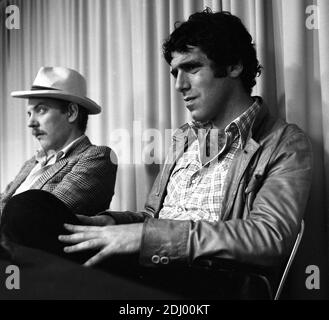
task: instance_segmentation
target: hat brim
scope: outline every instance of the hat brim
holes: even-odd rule
[[[39,98],[37,97],[51,98],[69,101],[76,103],[83,107],[87,110],[89,114],[97,114],[101,112],[101,107],[89,98],[76,96],[64,91],[52,90],[34,90],[30,91],[15,91],[11,93],[11,96],[17,98]]]

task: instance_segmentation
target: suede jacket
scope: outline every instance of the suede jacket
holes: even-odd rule
[[[223,260],[266,267],[275,267],[281,265],[290,252],[300,227],[307,201],[312,177],[312,154],[310,142],[303,132],[297,126],[271,116],[264,103],[253,124],[250,136],[243,149],[239,149],[226,178],[224,186],[224,195],[220,220],[216,222],[198,221],[189,221],[158,219],[159,212],[163,204],[169,179],[176,162],[186,148],[195,138],[188,124],[181,127],[173,137],[173,143],[163,168],[156,179],[145,206],[145,211],[140,213],[112,213],[113,218],[119,223],[144,222],[140,256],[140,261],[143,266],[186,265],[192,265],[201,259],[215,257]]]

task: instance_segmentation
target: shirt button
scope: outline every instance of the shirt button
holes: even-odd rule
[[[169,258],[166,256],[164,256],[160,258],[160,262],[163,264],[168,264],[169,262]]]
[[[151,259],[151,260],[154,264],[158,264],[160,261],[160,257],[157,255],[153,255]]]

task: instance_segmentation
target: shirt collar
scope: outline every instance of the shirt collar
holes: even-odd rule
[[[238,138],[239,140],[239,146],[242,150],[244,148],[247,141],[251,134],[251,129],[255,119],[261,107],[262,100],[258,97],[253,97],[254,101],[252,105],[245,111],[225,127],[224,131],[226,135],[232,135],[231,142]],[[192,129],[195,136],[198,136],[198,130],[202,129],[206,130],[206,136],[213,127],[213,123],[211,121],[203,122],[196,121],[192,121],[188,123]],[[223,133],[223,130],[219,130],[219,134]]]
[[[62,152],[62,156],[59,158],[61,158],[65,157],[68,152],[76,145],[82,140],[85,138],[85,135],[81,135],[81,136],[73,141],[68,145],[61,150],[60,152]]]
[[[36,154],[36,161],[41,163],[43,165],[49,164],[49,162],[54,163],[65,157],[70,150],[77,144],[82,140],[84,139],[85,135],[82,135],[76,139],[62,149],[60,151],[56,152],[52,150],[46,152],[42,149],[38,150]]]
[[[238,135],[239,139],[239,146],[242,150],[244,148],[246,143],[248,139],[251,135],[251,129],[257,115],[261,108],[261,101],[258,97],[254,97],[254,102],[248,109],[235,119],[227,126],[226,126],[225,130],[226,134],[228,131],[232,132],[235,136]]]

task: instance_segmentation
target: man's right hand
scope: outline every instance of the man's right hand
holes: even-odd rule
[[[101,213],[96,216],[89,217],[89,216],[82,215],[78,215],[77,213],[76,217],[84,224],[82,225],[97,226],[104,226],[115,225],[116,223],[114,219],[110,216],[110,215]]]

